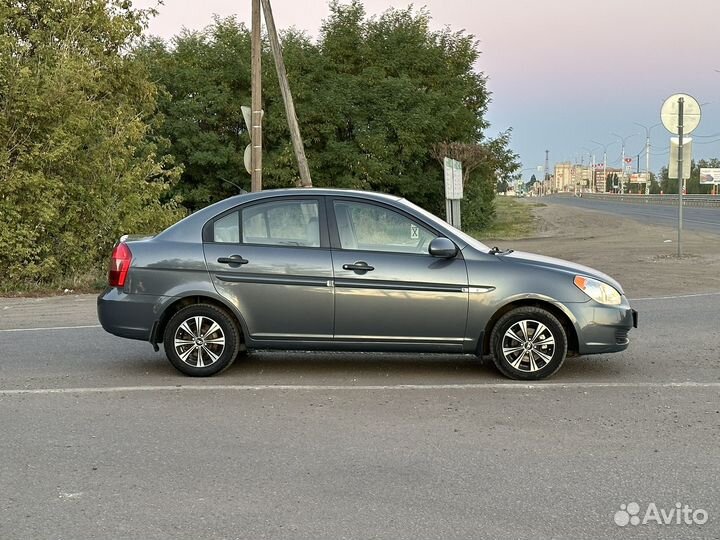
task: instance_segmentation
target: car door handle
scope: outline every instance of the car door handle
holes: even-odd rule
[[[250,263],[240,255],[232,255],[229,257],[221,257],[217,259],[217,262],[223,264],[227,264],[231,266],[231,267],[235,267]]]
[[[352,264],[345,264],[341,267],[345,270],[351,270],[359,273],[362,272],[366,272],[374,270],[374,267],[369,265],[363,261],[358,261]]]

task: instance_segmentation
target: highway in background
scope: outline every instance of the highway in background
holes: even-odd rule
[[[640,222],[656,225],[677,227],[678,211],[677,206],[616,202],[569,196],[551,196],[541,199],[546,202],[605,212],[636,220]],[[683,210],[683,228],[690,230],[720,234],[720,208],[711,208],[689,207],[685,206]]]

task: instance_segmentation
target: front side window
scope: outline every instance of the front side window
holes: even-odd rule
[[[277,245],[303,247],[320,247],[320,231],[318,207],[317,201],[293,200],[291,201],[273,201],[254,205],[241,209],[241,220],[242,242],[246,244]]]
[[[341,247],[345,249],[394,252],[418,254],[427,254],[430,241],[435,238],[435,234],[415,221],[400,213],[378,205],[347,201],[334,201],[334,208]]]

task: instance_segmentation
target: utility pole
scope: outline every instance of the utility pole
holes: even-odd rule
[[[544,174],[543,187],[544,185],[546,192],[545,192],[547,195],[547,189],[549,187],[545,184],[549,183],[549,150],[545,149],[545,159]],[[552,186],[548,186],[550,187],[550,193],[552,193]]]
[[[251,39],[251,125],[251,192],[262,191],[262,108],[261,55],[262,50],[261,33],[261,23],[260,0],[252,0]]]
[[[264,15],[281,91],[283,99],[291,137],[298,164],[301,179],[300,182],[301,187],[312,187],[312,182],[301,136],[293,99],[290,89],[280,43],[275,25],[271,7],[270,0],[261,0]]]

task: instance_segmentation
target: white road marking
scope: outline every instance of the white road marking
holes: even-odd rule
[[[23,328],[4,329],[0,329],[0,332],[18,332],[39,331],[62,330],[77,329],[100,328],[102,325],[83,325],[81,326],[69,326],[47,327]]]
[[[49,388],[25,389],[0,389],[0,395],[10,396],[15,395],[80,394],[138,392],[185,391],[339,391],[352,390],[356,391],[417,390],[521,390],[619,388],[656,389],[679,388],[720,388],[720,382],[687,382],[596,382],[540,383],[479,383],[457,384],[409,384],[387,385],[187,385],[158,385],[111,387]]]
[[[715,296],[720,295],[720,292],[711,292],[709,293],[703,293],[693,294],[679,295],[656,297],[649,297],[629,299],[632,302],[636,301],[653,300],[667,300],[684,298],[688,298],[708,296]]]

